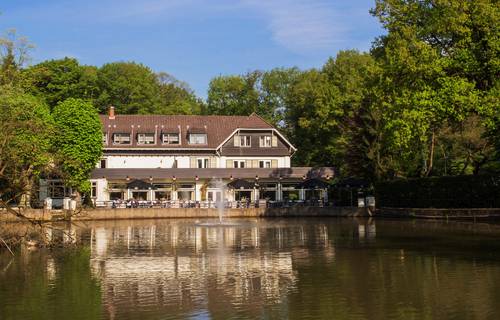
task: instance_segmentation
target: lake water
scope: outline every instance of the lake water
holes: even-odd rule
[[[274,219],[232,220],[236,225],[220,227],[200,225],[193,220],[148,220],[93,222],[68,228],[68,236],[53,232],[53,237],[61,237],[68,243],[77,238],[80,246],[68,249],[44,250],[22,250],[14,257],[4,252],[0,254],[0,319],[306,319],[500,319],[500,225],[451,222],[311,218],[307,219]]]

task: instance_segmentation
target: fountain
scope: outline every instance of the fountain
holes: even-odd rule
[[[210,185],[215,188],[220,195],[218,198],[216,193],[215,196],[215,206],[218,211],[218,223],[211,222],[207,222],[197,223],[197,225],[202,226],[234,226],[239,224],[232,222],[228,222],[224,221],[225,201],[224,197],[227,189],[226,184],[219,178],[211,178]]]

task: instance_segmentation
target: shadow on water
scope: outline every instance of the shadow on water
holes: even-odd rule
[[[497,305],[500,298],[500,225],[456,222],[318,218],[269,219],[224,220],[222,227],[218,221],[165,220],[101,221],[79,225],[72,230],[82,247],[47,251],[21,252],[15,257],[0,255],[0,319],[129,319],[226,318],[395,319],[449,318],[458,319],[497,319],[500,315]]]

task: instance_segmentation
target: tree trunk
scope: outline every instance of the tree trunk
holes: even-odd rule
[[[433,163],[435,144],[435,133],[433,129],[432,133],[430,149],[429,156],[428,166],[426,170],[425,174],[426,178],[431,172],[433,168]]]

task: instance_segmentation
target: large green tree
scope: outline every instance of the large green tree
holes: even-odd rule
[[[115,62],[103,65],[98,71],[98,83],[100,90],[100,95],[97,101],[100,111],[104,113],[109,106],[114,105],[118,113],[129,114],[150,114],[155,112],[158,108],[160,104],[160,97],[157,77],[151,69],[141,64],[133,62]]]
[[[383,73],[378,85],[382,92],[380,96],[384,119],[383,127],[387,138],[387,147],[391,153],[398,156],[398,164],[392,168],[399,175],[428,175],[433,173],[436,155],[437,142],[444,129],[450,126],[455,127],[473,115],[479,116],[486,133],[494,129],[493,115],[498,107],[498,100],[493,98],[498,93],[499,55],[499,10],[494,1],[446,0],[428,0],[424,1],[410,0],[378,0],[372,12],[381,22],[388,32],[377,40],[373,49],[373,53],[381,65]]]
[[[82,66],[75,58],[65,58],[57,60],[49,60],[30,67],[23,71],[23,84],[27,91],[46,100],[48,104],[52,107],[69,98],[79,98],[91,101],[97,98],[100,90],[97,85],[97,68],[93,66]]]
[[[258,71],[254,71],[241,76],[237,75],[225,76],[220,76],[213,78],[210,82],[208,91],[207,110],[209,114],[224,115],[247,115],[258,111],[259,103],[259,92],[257,88],[257,84],[262,73]]]
[[[66,185],[74,188],[79,192],[87,194],[90,190],[89,176],[102,154],[102,130],[100,120],[96,109],[92,104],[81,99],[70,98],[57,104],[52,113],[55,123],[56,133],[53,140],[56,157],[56,163],[60,171],[59,173],[65,182]]]
[[[53,159],[51,152],[51,140],[54,134],[52,118],[48,106],[35,97],[13,88],[4,86],[0,88],[0,137],[0,190],[3,200],[7,201],[11,200],[18,201],[25,206],[29,206],[34,183],[41,172],[45,171]]]
[[[153,111],[154,113],[161,114],[186,114],[190,115],[195,114],[200,114],[203,112],[204,106],[203,102],[197,97],[187,83],[178,80],[170,74],[163,72],[157,74],[159,90],[159,98],[160,100],[158,109]]]
[[[338,89],[330,84],[326,75],[319,71],[314,69],[303,73],[299,76],[290,88],[290,91],[287,97],[287,104],[289,107],[286,118],[287,125],[290,131],[292,143],[299,149],[293,159],[296,164],[304,165],[335,165],[340,157],[338,146],[342,137],[340,129],[340,124],[344,116],[344,112],[338,101],[339,93]]]

